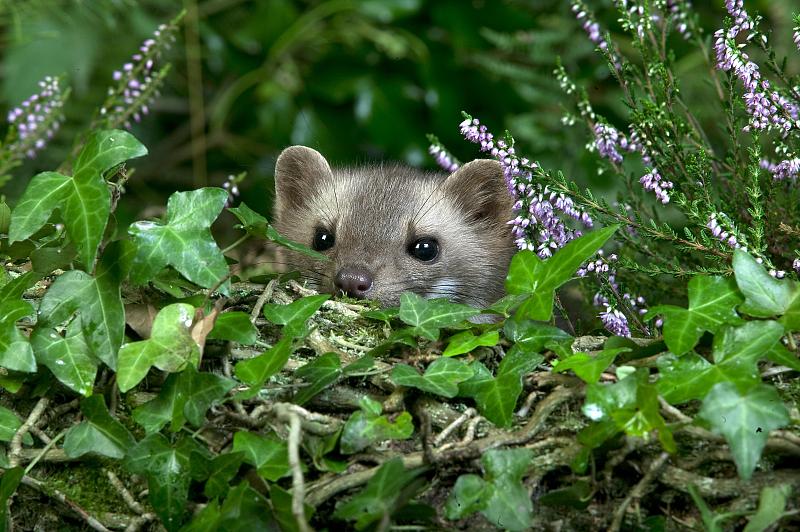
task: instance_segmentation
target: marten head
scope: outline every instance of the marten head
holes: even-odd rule
[[[378,300],[385,306],[397,306],[401,292],[410,291],[427,298],[442,297],[476,306],[486,306],[501,297],[510,259],[515,249],[508,221],[512,218],[513,201],[506,187],[500,163],[492,160],[474,160],[450,175],[423,171],[397,164],[378,164],[356,167],[333,169],[319,152],[303,146],[292,146],[282,152],[276,163],[275,180],[276,191],[275,226],[281,234],[327,255],[330,261],[322,262],[288,250],[282,250],[282,257],[290,269],[298,269],[318,291]]]

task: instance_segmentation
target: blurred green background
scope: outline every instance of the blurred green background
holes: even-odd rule
[[[48,150],[18,170],[3,192],[14,199],[34,172],[57,167],[104,97],[113,71],[123,65],[155,28],[185,8],[188,12],[178,40],[165,58],[175,65],[150,115],[131,129],[150,149],[150,156],[139,163],[118,214],[121,223],[141,216],[148,206],[161,206],[170,192],[223,183],[227,175],[247,171],[250,177],[240,186],[243,201],[264,213],[269,212],[274,162],[281,149],[293,143],[316,147],[334,163],[345,164],[388,158],[426,167],[436,166],[427,153],[426,133],[434,133],[463,161],[479,156],[475,147],[462,140],[458,131],[461,109],[470,112],[499,133],[507,127],[515,134],[522,152],[601,192],[612,193],[615,185],[597,171],[597,158],[584,150],[589,137],[583,126],[562,126],[563,104],[571,104],[551,74],[559,56],[575,80],[586,85],[596,109],[619,127],[627,123],[616,84],[564,1],[548,0],[248,0],[90,0],[0,0],[0,109],[4,113],[36,90],[36,82],[47,75],[62,75],[74,91],[67,107],[68,121]],[[708,91],[703,56],[676,36],[677,67],[687,99],[696,103],[701,117],[713,122],[716,110],[702,108]],[[748,10],[763,12],[775,32],[779,51],[790,51],[792,2],[747,1]],[[722,1],[694,3],[708,37],[722,22],[725,8]],[[589,2],[604,27],[620,31],[611,1]]]

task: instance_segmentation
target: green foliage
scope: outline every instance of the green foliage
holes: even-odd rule
[[[301,405],[305,403],[324,389],[338,381],[342,378],[352,374],[365,371],[372,367],[374,359],[368,354],[343,368],[339,356],[334,353],[326,353],[309,362],[295,371],[295,376],[308,381],[308,385],[300,390],[294,397],[294,403]]]
[[[405,504],[419,485],[415,480],[422,473],[422,469],[406,470],[400,458],[395,458],[384,463],[372,477],[362,491],[350,499],[338,506],[334,514],[335,518],[353,521],[357,530],[363,530],[376,521],[387,520]]]
[[[483,455],[481,462],[485,470],[485,477],[481,478],[475,475],[463,475],[459,477],[444,509],[448,519],[461,519],[479,510],[493,525],[509,530],[528,530],[533,524],[533,504],[526,488],[521,482],[530,464],[533,454],[529,449],[498,450],[493,449]]]
[[[224,256],[211,235],[210,226],[224,208],[228,195],[225,190],[217,188],[205,188],[193,191],[173,193],[169,199],[165,222],[141,221],[132,224],[129,232],[138,246],[131,268],[131,278],[134,282],[143,283],[149,280],[167,265],[172,266],[190,281],[207,288],[219,286],[220,292],[227,293],[229,282],[225,279],[229,272]]]
[[[130,159],[143,156],[147,153],[146,148],[127,131],[114,130],[97,132],[90,137],[76,160],[71,177],[55,172],[44,172],[34,177],[12,212],[8,237],[9,243],[27,239],[44,226],[56,208],[60,210],[69,236],[77,248],[80,259],[88,270],[93,269],[98,247],[102,239],[111,210],[111,195],[104,175],[113,168]]]
[[[413,327],[412,334],[431,340],[437,340],[441,328],[455,325],[480,313],[480,311],[467,305],[453,303],[443,299],[425,299],[416,294],[408,292],[401,295],[399,317],[404,323]]]
[[[715,385],[706,396],[699,414],[700,418],[706,421],[715,431],[724,435],[730,447],[740,476],[745,479],[750,478],[760,457],[770,431],[785,426],[789,421],[789,415],[775,389],[766,385],[757,385],[742,392],[734,383],[723,382]]]
[[[414,368],[405,364],[397,364],[392,371],[391,378],[394,383],[403,386],[417,388],[423,391],[449,398],[455,397],[458,392],[458,384],[469,379],[473,376],[473,370],[465,364],[456,360],[445,358],[440,358],[431,363],[422,376]]]
[[[190,332],[194,319],[195,309],[190,304],[176,303],[165,307],[160,310],[153,323],[151,336],[149,339],[123,345],[119,351],[117,378],[119,389],[124,392],[129,390],[139,383],[153,366],[167,372],[179,372],[189,364],[199,365],[199,349]]]
[[[613,226],[591,232],[570,242],[545,262],[533,252],[526,250],[520,251],[513,257],[506,282],[506,289],[511,295],[525,294],[529,295],[520,305],[516,312],[516,316],[535,320],[548,321],[552,316],[555,290],[574,277],[575,273],[581,265],[594,256],[597,252],[616,231],[618,227]]]
[[[341,435],[340,446],[342,454],[353,454],[360,451],[376,442],[392,439],[409,439],[414,431],[411,415],[407,412],[402,412],[392,420],[382,414],[382,407],[380,403],[365,396],[359,400],[360,410],[353,413],[346,422]]]
[[[477,336],[473,332],[468,330],[456,334],[450,337],[448,344],[442,355],[448,357],[469,353],[480,346],[490,347],[496,345],[499,340],[499,332],[496,330],[489,330],[484,332]]]
[[[289,464],[286,443],[275,438],[263,436],[249,432],[237,432],[233,439],[233,451],[244,453],[244,461],[256,467],[259,475],[273,482],[289,473]]]
[[[78,457],[90,452],[113,458],[120,459],[126,456],[135,442],[130,432],[119,422],[110,415],[102,396],[93,396],[82,400],[81,405],[81,411],[86,420],[70,428],[65,436],[64,449],[67,455],[71,457]]]

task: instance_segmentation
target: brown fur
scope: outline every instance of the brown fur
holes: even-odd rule
[[[484,307],[501,297],[510,259],[515,249],[507,221],[512,218],[512,200],[506,188],[499,162],[488,160],[474,160],[449,176],[420,170],[396,164],[382,164],[332,170],[322,155],[308,147],[294,146],[283,150],[276,164],[275,181],[276,185],[275,226],[279,232],[292,240],[312,246],[316,227],[323,227],[335,235],[335,245],[324,253],[330,257],[330,262],[316,261],[299,253],[283,250],[283,258],[290,269],[299,269],[315,289],[335,294],[333,279],[341,267],[363,268],[373,276],[373,284],[366,296],[388,306],[397,306],[401,292],[411,291],[426,297],[440,297]],[[408,246],[421,237],[434,237],[439,243],[439,256],[430,263],[422,262],[408,254]]]

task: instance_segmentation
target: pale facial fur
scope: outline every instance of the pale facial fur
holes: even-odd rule
[[[377,300],[385,306],[397,306],[401,292],[410,291],[428,298],[442,297],[477,306],[487,306],[501,297],[510,259],[515,249],[507,221],[512,218],[512,200],[506,188],[501,168],[497,161],[475,160],[448,176],[394,164],[382,164],[332,170],[323,156],[316,151],[302,146],[294,146],[282,151],[276,165],[275,225],[280,234],[313,248],[316,234],[321,228],[335,238],[333,246],[323,251],[331,260],[325,263],[288,250],[280,251],[288,269],[298,269],[315,289],[333,294],[342,290],[334,280],[344,272],[361,271],[371,283],[367,289],[351,295]],[[423,261],[411,254],[412,247],[422,238],[436,240],[439,252],[433,260]]]

